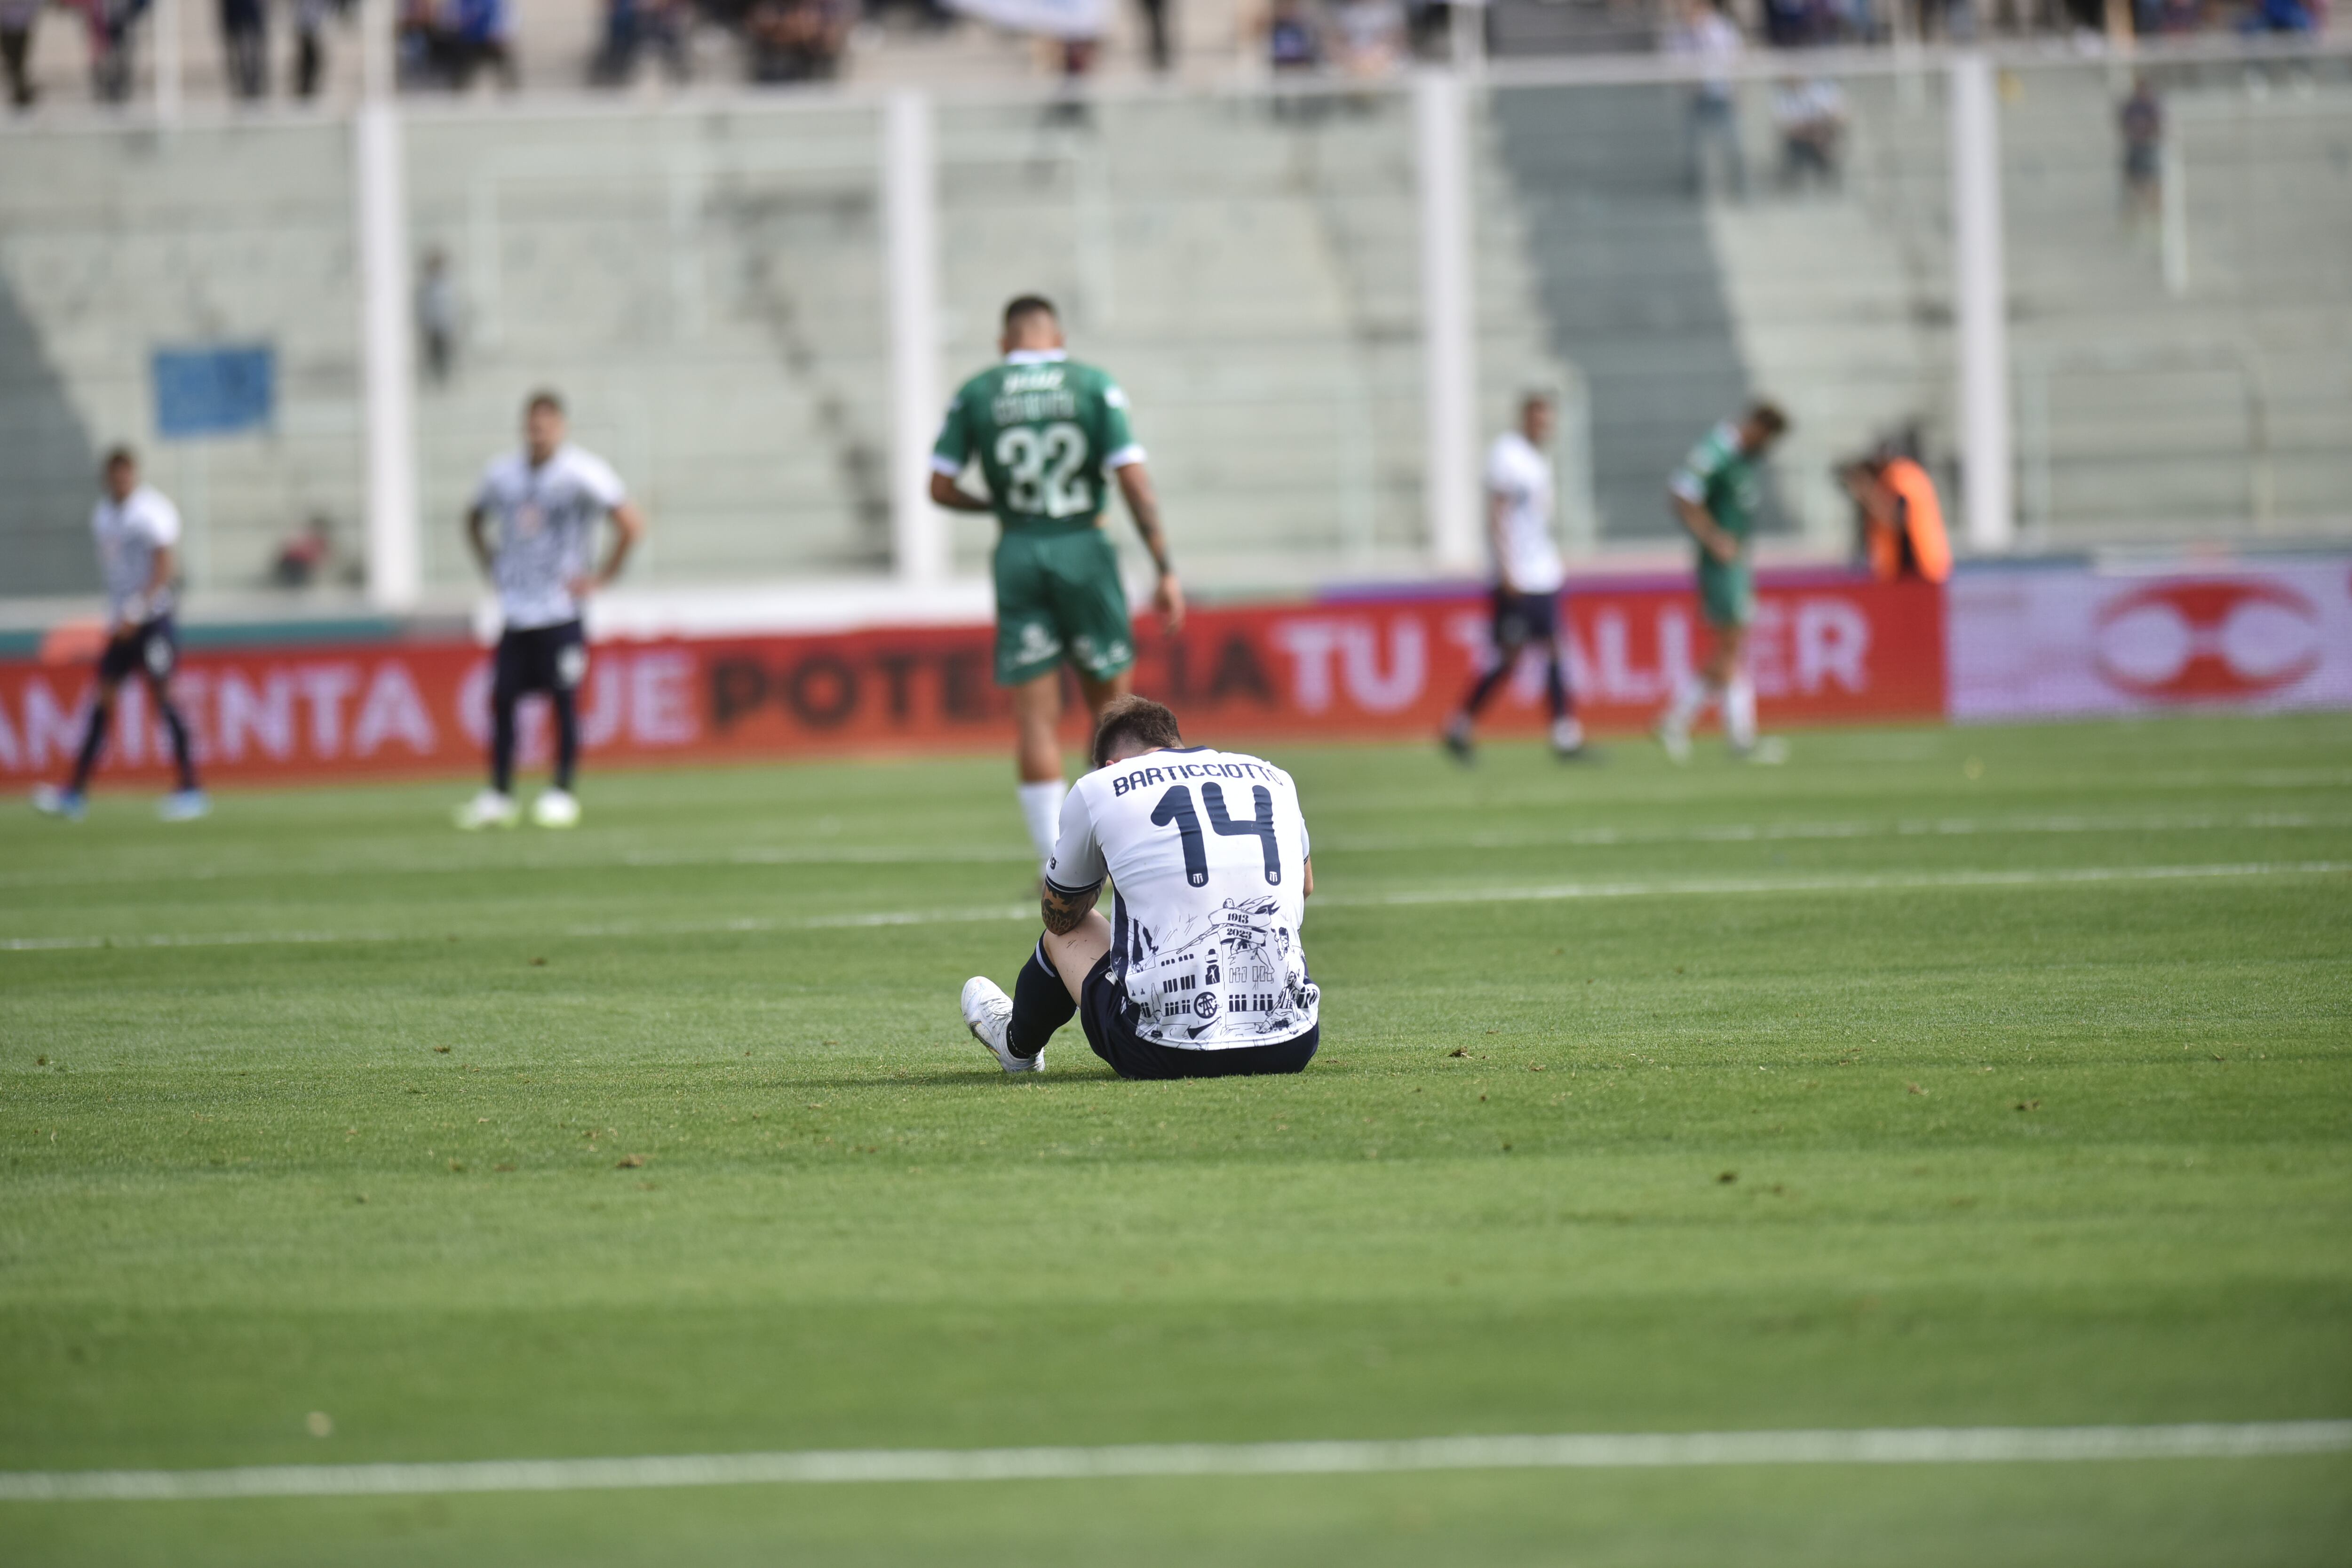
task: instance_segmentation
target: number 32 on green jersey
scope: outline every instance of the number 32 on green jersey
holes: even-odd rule
[[[1091,514],[1096,510],[1091,483],[1078,473],[1087,458],[1088,445],[1085,432],[1075,423],[1059,421],[1042,426],[1016,426],[1003,429],[997,437],[993,455],[1012,480],[1008,502],[1013,510],[1055,518]]]

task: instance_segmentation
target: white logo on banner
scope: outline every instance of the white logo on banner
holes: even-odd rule
[[[1948,612],[1950,712],[1957,719],[1986,719],[2144,710],[2166,706],[2320,707],[2352,705],[2352,563],[2338,563],[2121,577],[2078,567],[1963,574],[1951,584]]]

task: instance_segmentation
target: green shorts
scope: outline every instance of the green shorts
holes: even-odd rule
[[[1024,529],[1003,532],[995,548],[992,563],[997,612],[994,676],[999,686],[1019,686],[1052,670],[1066,659],[1090,679],[1106,680],[1131,668],[1135,658],[1129,612],[1113,545],[1099,526],[1087,525],[1053,533]]]
[[[1697,584],[1703,616],[1711,626],[1745,627],[1753,618],[1754,598],[1752,570],[1745,560],[1727,565],[1709,558],[1700,562],[1697,572]]]

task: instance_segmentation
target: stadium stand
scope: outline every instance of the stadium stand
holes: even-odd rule
[[[2004,191],[2021,511],[2029,547],[2060,550],[2191,538],[2323,538],[2349,527],[2342,502],[2352,471],[2339,434],[2352,419],[2352,380],[2345,371],[2352,280],[2330,260],[2352,247],[2351,93],[2342,81],[2299,76],[2284,89],[2236,68],[2200,72],[2170,93],[2186,174],[2187,291],[2168,292],[2158,235],[2119,218],[2113,70],[2053,66],[2016,74],[2003,110]],[[1783,522],[1826,544],[1844,537],[1847,515],[1828,478],[1831,461],[1914,426],[1948,486],[1953,474],[1948,193],[1940,83],[1875,77],[1844,83],[1851,118],[1843,187],[1790,195],[1759,178],[1751,200],[1695,199],[1685,186],[1675,90],[1648,87],[1523,88],[1498,93],[1496,111],[1557,343],[1593,384],[1596,489],[1610,537],[1670,534],[1657,486],[1707,409],[1767,388],[1801,416],[1775,470]],[[1771,137],[1760,86],[1744,96],[1743,133],[1759,172]]]
[[[473,581],[453,524],[485,457],[509,439],[521,395],[545,382],[572,395],[581,440],[613,458],[658,522],[632,581],[667,587],[875,573],[887,562],[887,342],[878,273],[877,118],[870,102],[806,95],[472,103],[412,99],[406,135],[413,250],[446,252],[460,321],[453,374],[423,385],[417,409],[427,586],[453,603]],[[1105,96],[1076,116],[1024,91],[941,100],[942,390],[989,358],[1001,300],[1034,287],[1063,300],[1077,349],[1128,384],[1196,581],[1240,588],[1417,571],[1423,540],[1415,173],[1410,100],[1385,89],[1314,89],[1282,110],[1253,91]],[[1603,539],[1637,545],[1671,538],[1661,479],[1701,426],[1751,389],[1772,391],[1801,416],[1776,477],[1784,524],[1832,552],[1846,534],[1828,464],[1908,425],[1948,486],[1953,478],[1948,203],[1939,79],[1852,76],[1843,184],[1791,195],[1770,184],[1769,83],[1743,89],[1754,195],[1696,199],[1683,184],[1680,88],[1664,85],[1496,88],[1474,137],[1481,423],[1490,432],[1528,384],[1568,392],[1563,485],[1570,538],[1596,507]],[[2310,66],[2170,68],[2163,90],[2186,172],[2185,279],[2168,275],[2164,241],[2118,216],[2114,114],[2120,73],[2099,64],[2039,64],[2011,73],[2002,111],[2021,507],[2029,547],[2054,550],[2182,539],[2309,540],[2346,531],[2352,282],[2334,262],[2352,239],[2346,158],[2352,98],[2340,60]],[[182,342],[267,342],[276,352],[277,405],[268,429],[228,442],[154,446],[151,472],[190,514],[189,572],[205,592],[259,590],[290,531],[321,515],[355,541],[361,459],[348,127],[339,117],[268,115],[152,132],[33,120],[6,137],[0,195],[0,448],[16,482],[0,499],[11,598],[88,589],[82,529],[95,451],[116,438],[152,441],[150,353]],[[956,522],[958,570],[978,570],[988,530]]]
[[[10,177],[0,180],[0,455],[10,482],[0,489],[0,550],[9,561],[7,595],[95,591],[87,532],[98,449],[127,438],[148,449],[148,476],[177,499],[188,521],[187,571],[205,586],[263,582],[286,531],[316,512],[353,523],[358,517],[361,453],[347,132],[339,123],[259,123],[185,129],[167,138],[100,130],[16,134],[5,145]],[[225,340],[273,345],[278,414],[268,431],[218,443],[155,444],[150,354],[176,344]]]
[[[2120,224],[2112,122],[2121,89],[2105,70],[2079,68],[2024,72],[2005,117],[2009,255],[2017,383],[2021,509],[2030,543],[2054,549],[2210,537],[2215,518],[2241,519],[2246,538],[2305,539],[2352,531],[2352,275],[2341,262],[2352,250],[2352,81],[2232,67],[2198,71],[2167,84],[2168,118],[2185,176],[2186,290],[2168,292],[2158,235]]]

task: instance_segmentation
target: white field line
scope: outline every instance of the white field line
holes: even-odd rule
[[[2352,871],[2352,861],[2298,861],[2177,866],[1903,873],[1762,879],[1725,879],[1406,889],[1360,894],[1329,893],[1318,900],[1318,908],[1561,901],[1616,898],[1798,894],[1948,889],[2073,886],[2123,882],[2328,875]],[[562,934],[583,938],[763,932],[1034,921],[1037,911],[1025,903],[854,912],[789,919],[750,917],[692,922],[622,922],[568,926]],[[0,952],[29,952],[446,941],[437,933],[265,931],[0,938]]]
[[[1894,837],[2352,829],[2352,816],[2280,813],[1982,817],[1734,823],[1663,828],[1592,826],[1550,831],[1359,837],[1339,828],[1317,836],[1326,852],[1368,854],[1453,849],[1465,850],[1866,839]],[[279,867],[157,870],[68,868],[0,873],[0,887],[54,887],[299,877],[394,876],[780,866],[970,864],[1013,864],[1035,858],[1028,846],[753,846],[718,851],[624,850],[609,858],[564,858],[537,855],[512,861],[474,857],[438,860],[339,860]]]
[[[2308,861],[2159,867],[2092,868],[1749,879],[1688,879],[1667,882],[1606,882],[1407,889],[1366,896],[1335,895],[1327,902],[1346,907],[1565,900],[1631,897],[1835,892],[2084,885],[2103,883],[2326,874],[2352,870],[2352,862]]]
[[[1358,1474],[1479,1469],[1644,1468],[1807,1464],[2032,1463],[2305,1456],[2352,1452],[2352,1420],[2125,1426],[1930,1428],[1466,1436],[1404,1440],[1159,1445],[980,1449],[856,1450],[407,1464],[301,1465],[194,1470],[0,1472],[0,1501],[163,1500],[630,1489],[749,1484],[816,1484]]]
[[[2238,816],[2147,816],[2129,817],[2064,816],[1907,819],[1893,822],[1858,820],[1711,825],[1668,829],[1589,827],[1546,833],[1502,833],[1352,839],[1341,832],[1326,835],[1330,847],[1353,852],[1395,852],[1403,850],[1568,847],[1861,839],[1892,837],[2167,832],[2180,833],[2352,827],[2352,817],[2317,817],[2306,814],[2275,813]]]
[[[96,936],[25,937],[0,939],[0,952],[39,952],[95,950],[110,948],[136,949],[388,942],[404,940],[425,940],[421,937],[404,938],[397,933],[360,931],[293,931],[157,933]]]

